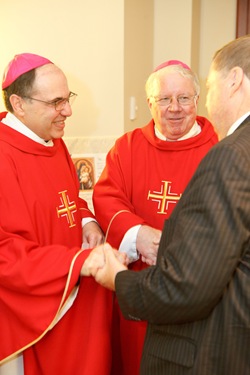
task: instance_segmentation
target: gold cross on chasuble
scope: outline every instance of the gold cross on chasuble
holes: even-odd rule
[[[181,197],[181,193],[179,196],[175,193],[171,193],[171,182],[167,181],[162,181],[163,185],[161,185],[161,191],[159,192],[154,192],[152,193],[149,191],[147,199],[149,200],[150,198],[154,201],[158,201],[158,207],[159,211],[156,213],[163,214],[167,214],[166,210],[167,211],[169,203],[177,203],[177,202]]]
[[[67,194],[67,190],[57,193],[60,194],[60,199],[62,203],[57,210],[57,212],[58,218],[62,216],[66,216],[70,227],[76,226],[74,218],[73,213],[76,212],[76,206],[75,202],[70,202]]]

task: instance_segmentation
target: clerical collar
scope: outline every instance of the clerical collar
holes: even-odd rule
[[[21,122],[16,116],[9,112],[8,112],[5,118],[2,119],[1,122],[15,130],[34,141],[47,147],[52,147],[54,144],[52,140],[46,141],[42,139],[36,134]]]
[[[250,111],[248,112],[241,117],[230,127],[228,132],[227,135],[227,136],[232,134],[241,124],[250,114]]]
[[[179,141],[187,139],[193,137],[197,135],[201,132],[201,128],[199,124],[198,124],[196,120],[194,124],[192,127],[187,134],[186,134],[182,137],[176,140],[171,140],[167,138],[160,132],[156,126],[154,126],[155,133],[156,137],[162,140],[167,141]]]

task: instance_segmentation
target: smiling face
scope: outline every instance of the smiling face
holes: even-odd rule
[[[154,97],[161,98],[167,97],[171,98],[171,103],[167,106],[162,106],[153,98],[149,98],[148,102],[152,117],[158,130],[168,139],[173,140],[177,140],[187,134],[194,124],[196,118],[198,97],[196,95],[194,84],[190,78],[184,76],[178,72],[170,71],[172,72],[165,73],[159,80],[154,93]],[[181,105],[177,99],[179,96],[192,97],[191,103],[187,105]]]
[[[49,104],[26,98],[22,98],[22,113],[18,117],[24,124],[42,139],[47,140],[60,138],[64,135],[65,121],[67,117],[71,116],[72,112],[70,104],[66,100],[64,107],[59,111],[55,109],[55,105]],[[64,98],[68,98],[70,93],[65,75],[58,67],[53,64],[47,64],[36,69],[36,75],[32,91],[29,96],[43,101],[52,102]]]

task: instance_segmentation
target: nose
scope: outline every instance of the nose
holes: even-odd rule
[[[64,106],[61,111],[60,111],[63,116],[70,117],[72,114],[72,109],[70,104],[67,100],[64,105]]]
[[[171,103],[169,104],[168,109],[170,111],[178,111],[180,109],[180,105],[177,99],[177,98],[172,97]]]

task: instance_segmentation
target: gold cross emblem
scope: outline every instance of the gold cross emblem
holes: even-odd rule
[[[181,197],[181,193],[179,196],[175,193],[171,193],[171,182],[167,181],[162,181],[164,185],[161,185],[161,191],[159,192],[154,192],[152,193],[149,191],[147,199],[149,200],[151,197],[153,201],[157,201],[158,203],[158,212],[156,213],[163,214],[167,214],[168,207],[169,203],[177,203],[177,202]]]
[[[74,221],[74,217],[73,215],[76,211],[76,206],[75,202],[70,202],[67,194],[67,190],[57,193],[60,194],[60,199],[62,203],[57,210],[57,212],[58,218],[64,216],[66,216],[69,224],[69,227],[72,227],[76,225]]]

